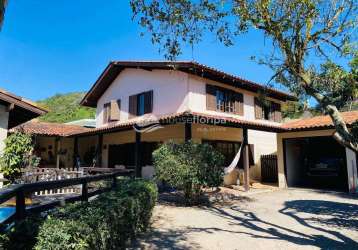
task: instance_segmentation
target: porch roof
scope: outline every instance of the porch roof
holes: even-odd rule
[[[273,132],[280,132],[284,130],[279,124],[274,124],[266,122],[258,122],[235,118],[227,116],[214,115],[202,113],[187,111],[185,112],[177,113],[166,115],[159,117],[155,117],[151,116],[135,118],[129,120],[124,122],[113,122],[101,127],[87,131],[78,133],[75,135],[82,135],[80,136],[97,134],[114,132],[118,131],[131,129],[135,124],[142,124],[146,125],[158,122],[163,125],[174,124],[188,122],[195,124],[200,124],[215,125],[229,127],[245,128]]]
[[[48,111],[38,106],[34,103],[26,99],[21,97],[0,88],[0,104],[7,106],[7,110],[9,114],[8,128],[12,128],[22,123],[30,120],[39,116],[47,113]]]
[[[52,136],[67,137],[75,134],[87,132],[91,130],[91,129],[75,125],[62,124],[58,123],[52,123],[36,121],[30,121],[13,128],[8,132],[12,133],[17,132],[22,132],[35,135],[50,136]]]
[[[282,128],[287,131],[293,131],[291,132],[298,131],[316,130],[321,129],[333,129],[334,127],[330,117],[327,115],[325,116],[316,116],[311,118],[295,120],[282,124]],[[346,123],[348,127],[352,125],[352,123],[353,123],[358,120],[358,111],[349,111],[347,112],[342,112],[341,114],[343,119]]]

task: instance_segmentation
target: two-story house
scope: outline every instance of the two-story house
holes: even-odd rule
[[[358,186],[357,156],[354,152],[338,144],[332,137],[335,128],[327,115],[281,123],[281,103],[295,98],[288,94],[269,88],[194,62],[122,62],[110,63],[83,99],[82,105],[96,108],[96,128],[88,128],[72,125],[35,122],[26,123],[15,129],[36,135],[37,152],[42,159],[42,167],[59,167],[72,168],[77,165],[76,159],[80,158],[81,166],[93,166],[93,158],[98,167],[105,168],[122,167],[135,169],[138,176],[149,177],[153,175],[152,154],[159,144],[171,140],[182,142],[189,140],[211,144],[225,156],[225,167],[230,165],[234,158],[241,152],[238,167],[244,169],[245,184],[249,183],[249,178],[278,183],[278,187],[312,187],[356,191]],[[358,111],[341,113],[349,128],[358,118]],[[225,184],[237,183],[238,169],[225,176]]]
[[[81,104],[87,106],[96,108],[96,129],[88,134],[100,134],[101,156],[100,165],[106,167],[113,167],[117,165],[133,166],[137,165],[146,166],[151,166],[151,154],[158,144],[169,140],[182,141],[190,139],[197,142],[205,142],[211,144],[224,154],[227,166],[233,160],[242,142],[246,129],[249,146],[249,154],[252,178],[260,179],[260,156],[275,153],[277,149],[276,142],[276,132],[280,130],[281,114],[280,105],[287,100],[294,100],[293,96],[220,71],[195,62],[119,62],[110,63],[84,98]],[[137,133],[131,125],[144,121],[158,121],[163,127],[151,132]],[[136,153],[140,151],[140,159],[136,159]],[[260,95],[266,95],[264,102]]]

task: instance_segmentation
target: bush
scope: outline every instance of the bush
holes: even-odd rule
[[[18,178],[21,177],[21,169],[29,166],[33,167],[37,167],[39,163],[37,157],[32,154],[34,149],[32,141],[32,137],[30,135],[23,133],[17,132],[7,137],[4,141],[5,143],[5,147],[4,152],[0,159],[0,169],[4,176],[6,178],[13,182]]]
[[[5,249],[77,249],[123,249],[127,246],[128,242],[136,237],[138,233],[145,231],[149,225],[152,212],[157,196],[157,192],[156,185],[151,182],[139,180],[121,180],[116,190],[101,195],[96,199],[90,202],[82,202],[66,205],[65,207],[56,209],[49,214],[36,229],[32,229],[34,233],[28,242],[34,245],[29,244],[24,248],[12,246],[17,241],[12,233],[6,237],[14,239],[10,248],[10,240],[5,241]],[[30,225],[31,222],[27,222],[23,228]],[[18,235],[22,228],[18,228]]]
[[[206,144],[197,144],[190,141],[182,144],[178,144],[171,142],[164,144],[159,148],[153,152],[153,156],[156,176],[157,179],[163,181],[176,188],[184,191],[185,199],[187,204],[197,203],[203,187],[217,187],[222,184],[224,172],[223,165],[224,157],[210,145]]]

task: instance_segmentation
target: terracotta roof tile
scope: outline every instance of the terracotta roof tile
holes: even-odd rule
[[[10,132],[21,131],[28,133],[47,136],[62,136],[64,137],[78,135],[90,135],[118,131],[122,129],[130,129],[135,124],[143,122],[149,123],[158,121],[163,124],[171,124],[183,122],[186,119],[192,119],[193,123],[213,124],[219,120],[224,123],[217,125],[222,126],[231,126],[235,125],[239,127],[244,127],[252,129],[275,132],[284,132],[317,129],[334,128],[329,116],[317,116],[312,118],[297,120],[281,124],[270,123],[263,121],[251,121],[222,115],[210,114],[187,111],[186,112],[176,113],[156,117],[152,115],[147,115],[122,122],[113,122],[101,127],[92,129],[74,125],[33,121],[28,122],[11,129]],[[358,120],[358,111],[351,111],[342,113],[343,118],[348,125],[351,125],[354,121]]]
[[[57,123],[51,123],[35,121],[30,121],[28,122],[20,125],[10,130],[10,133],[17,131],[19,132],[19,131],[31,134],[49,136],[64,136],[62,137],[70,136],[76,134],[90,131],[92,129],[85,128],[80,126],[63,124]]]
[[[289,131],[294,131],[311,129],[328,128],[332,128],[334,127],[330,117],[328,115],[324,116],[318,116],[310,118],[292,121],[282,124],[282,128],[283,128]],[[348,112],[343,112],[341,113],[343,118],[347,125],[350,125],[357,120],[358,120],[358,111],[350,111]]]
[[[195,112],[185,111],[185,112],[169,114],[158,117],[150,116],[152,115],[132,119],[122,122],[113,122],[101,127],[84,132],[78,134],[87,135],[99,133],[111,132],[123,129],[131,128],[132,126],[141,122],[149,123],[158,121],[163,124],[173,124],[182,122],[185,119],[192,119],[194,123],[201,123],[206,124],[206,122],[211,123],[219,122],[216,120],[221,120],[222,124],[218,124],[222,126],[235,124],[239,127],[244,126],[248,128],[262,130],[266,131],[279,132],[285,130],[278,124],[273,124],[265,122],[251,121],[225,116],[208,114]]]

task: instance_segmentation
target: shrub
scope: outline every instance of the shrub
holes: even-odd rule
[[[0,159],[0,169],[4,176],[6,178],[13,182],[21,176],[21,169],[30,166],[35,167],[39,165],[39,160],[33,154],[32,156],[33,150],[32,136],[24,133],[16,132],[9,136],[4,140],[5,144],[4,152]]]
[[[139,180],[120,180],[117,188],[113,191],[98,196],[95,200],[88,202],[80,202],[66,205],[65,207],[56,209],[48,214],[46,218],[39,223],[33,226],[31,237],[21,245],[11,232],[5,237],[3,235],[5,249],[56,249],[62,250],[73,249],[124,249],[127,245],[129,241],[135,238],[137,234],[144,231],[148,228],[153,208],[157,198],[157,192],[156,185],[151,182]],[[21,228],[25,229],[31,226],[31,220],[23,221],[22,227],[17,229],[17,235],[21,234]],[[13,239],[11,245],[9,239]]]
[[[224,172],[223,171],[223,167],[224,157],[210,145],[206,144],[198,144],[191,141],[182,144],[178,144],[171,142],[164,144],[153,153],[153,155],[156,177],[159,180],[164,181],[173,187],[184,191],[186,204],[192,204],[197,202],[201,193],[202,187],[217,187],[222,184]]]

